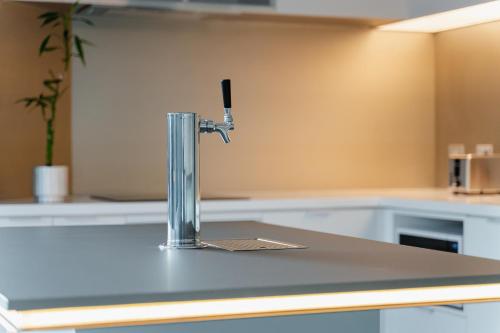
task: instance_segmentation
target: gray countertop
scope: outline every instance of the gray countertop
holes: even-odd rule
[[[340,236],[267,225],[253,222],[204,223],[202,232],[204,239],[248,238],[261,237],[307,245],[309,249],[275,250],[251,252],[228,252],[214,249],[192,250],[159,250],[158,245],[165,240],[166,225],[97,226],[36,228],[5,228],[0,230],[0,305],[6,309],[21,310],[48,308],[222,298],[386,289],[465,284],[500,283],[500,262],[483,259]]]

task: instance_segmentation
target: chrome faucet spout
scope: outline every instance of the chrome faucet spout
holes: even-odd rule
[[[228,132],[229,128],[225,128],[227,127],[225,125],[221,126],[220,124],[217,124],[215,130],[221,137],[225,144],[230,143],[231,140]]]
[[[234,126],[232,124],[222,123],[215,123],[211,120],[207,120],[203,119],[201,120],[200,121],[200,133],[211,133],[215,132],[219,134],[224,142],[225,143],[230,143],[229,130],[233,130]]]

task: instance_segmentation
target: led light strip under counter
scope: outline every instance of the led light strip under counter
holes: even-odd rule
[[[21,311],[9,310],[0,310],[0,314],[11,324],[15,331],[45,330],[52,329],[75,329],[172,323],[273,316],[355,311],[390,308],[423,306],[459,303],[471,303],[500,301],[500,284],[480,284],[478,285],[467,285],[364,291],[262,297],[152,303],[86,307],[59,308]]]
[[[485,3],[443,12],[401,21],[379,26],[379,30],[389,31],[434,33],[480,24],[500,20],[500,1],[490,1]]]

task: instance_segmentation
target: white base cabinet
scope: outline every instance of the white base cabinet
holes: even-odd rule
[[[381,333],[467,333],[467,324],[465,315],[456,310],[437,307],[429,307],[425,308],[413,308],[386,310],[381,311]],[[490,332],[478,330],[474,332]]]
[[[464,248],[467,255],[482,257],[491,259],[500,260],[500,219],[485,218],[477,217],[467,217],[464,222]],[[469,328],[468,332],[473,333],[477,332],[500,333],[500,303],[485,303],[483,304],[469,304],[465,306]]]
[[[382,223],[377,223],[378,209],[362,209],[342,209],[320,210],[296,211],[285,211],[269,212],[264,214],[262,220],[265,223],[313,231],[343,235],[374,240],[382,240],[384,232],[384,227]]]
[[[462,311],[445,307],[431,307],[387,310],[381,311],[381,333],[435,333],[477,333],[500,333],[500,303],[486,303],[482,304],[465,304]],[[404,223],[414,227],[420,225],[425,227],[436,226],[455,225],[460,227],[463,240],[463,254],[491,259],[500,260],[500,219],[493,219],[489,218],[456,214],[445,214],[422,211],[400,210],[394,210],[385,212],[385,225],[392,229],[392,241],[396,241],[394,231],[400,223]],[[390,241],[391,235],[386,233],[386,241]]]

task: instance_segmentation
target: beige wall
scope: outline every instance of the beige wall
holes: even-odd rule
[[[78,193],[155,193],[165,191],[165,134],[164,113],[171,111],[197,111],[208,117],[221,117],[218,79],[225,77],[233,78],[237,130],[232,144],[225,146],[215,137],[203,136],[202,177],[205,191],[257,189],[311,189],[356,187],[433,186],[435,165],[438,186],[446,185],[446,151],[448,143],[465,143],[470,151],[476,143],[491,142],[500,147],[499,123],[500,79],[496,69],[500,66],[500,43],[496,43],[500,22],[451,31],[435,35],[383,33],[354,27],[285,23],[230,21],[166,15],[133,17],[111,16],[99,19],[95,31],[79,27],[98,45],[89,51],[90,65],[86,70],[76,66],[73,159],[77,165],[74,181]],[[38,59],[35,50],[42,35],[35,18],[43,9],[30,5],[11,3],[0,0],[0,36],[2,40],[0,90],[1,155],[0,160],[0,199],[27,196],[31,190],[31,167],[44,162],[44,127],[36,111],[29,113],[13,103],[17,98],[38,92],[40,81],[58,58]],[[69,98],[65,98],[57,126],[56,163],[70,164],[70,129]],[[434,93],[434,68],[436,77]]]
[[[59,63],[60,55],[55,54],[51,57],[39,59],[37,55],[38,45],[43,36],[36,18],[43,10],[38,6],[14,3],[0,0],[0,67],[1,71],[0,82],[0,199],[26,197],[31,195],[31,171],[33,166],[44,163],[44,123],[37,111],[28,112],[20,105],[14,104],[19,98],[39,93],[42,79],[46,77],[48,68],[55,68],[54,64]],[[69,95],[62,103],[56,126],[55,162],[61,164],[70,164],[70,130]]]
[[[75,64],[73,92],[73,145],[74,187],[76,193],[159,193],[165,190],[166,112],[198,111],[202,116],[221,119],[222,113],[219,80],[228,77],[233,80],[233,99],[236,128],[231,145],[224,145],[216,135],[202,137],[202,191],[323,189],[369,187],[421,187],[434,185],[435,148],[434,125],[434,45],[432,35],[390,33],[345,26],[193,18],[165,14],[136,17],[111,15],[96,19],[97,28],[76,27],[97,45],[89,52],[88,68],[84,69]]]
[[[496,22],[442,33],[436,35],[436,55],[437,81],[436,88],[437,102],[436,106],[437,122],[436,132],[437,138],[436,160],[437,164],[437,183],[444,186],[447,181],[447,146],[451,143],[465,143],[468,151],[473,152],[476,143],[493,143],[499,151],[500,149],[500,22]]]

